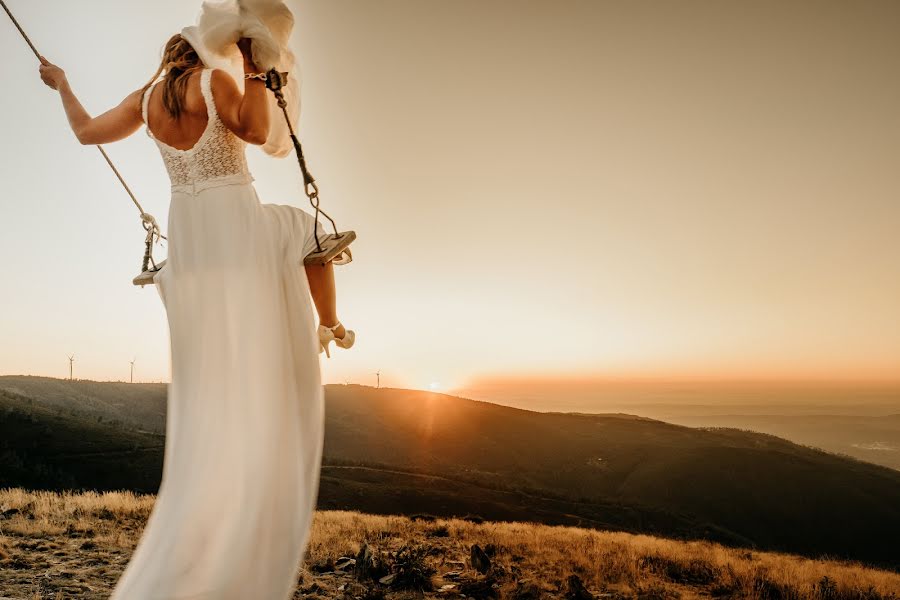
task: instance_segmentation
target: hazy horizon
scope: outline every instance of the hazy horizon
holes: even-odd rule
[[[533,380],[648,379],[856,381],[864,387],[900,378],[900,203],[900,82],[896,76],[900,3],[816,1],[786,3],[520,1],[423,3],[406,0],[328,3],[295,0],[295,47],[302,81],[301,137],[325,207],[343,228],[358,231],[353,264],[337,270],[340,318],[358,334],[356,347],[322,362],[324,382],[374,383],[377,370],[385,386],[517,395],[527,400]],[[40,83],[34,58],[4,15],[0,15],[0,77],[10,83],[0,101],[0,125],[6,192],[0,204],[5,262],[0,373],[67,377],[70,353],[75,353],[75,377],[126,380],[134,356],[136,381],[169,379],[169,350],[165,313],[155,289],[130,286],[141,258],[143,233],[133,207],[95,150],[76,144],[56,95]],[[145,83],[155,70],[163,41],[195,18],[200,2],[120,3],[104,0],[73,3],[8,1],[41,52],[62,66],[87,109],[96,115]],[[158,152],[142,131],[106,148],[148,211],[167,223],[168,183]],[[294,162],[266,158],[254,149],[247,151],[261,201],[304,206]]]
[[[838,415],[877,416],[900,415],[900,381],[780,380],[742,380],[687,378],[550,378],[487,378],[473,381],[470,385],[454,389],[440,390],[399,386],[382,382],[383,389],[408,389],[459,397],[539,412],[624,413],[671,421],[693,416],[762,415]],[[331,385],[353,385],[376,388],[377,382],[373,375],[372,381],[327,382]],[[101,380],[75,377],[75,381],[105,383],[128,383],[128,378]],[[0,379],[7,377],[49,377],[64,381],[69,378],[27,374],[0,374]],[[168,381],[145,381],[136,379],[134,383],[167,385]]]

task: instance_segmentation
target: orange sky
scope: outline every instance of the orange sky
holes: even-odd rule
[[[900,407],[900,380],[848,379],[798,377],[790,379],[694,376],[683,374],[668,376],[526,376],[517,373],[506,376],[496,375],[474,379],[452,393],[459,396],[533,410],[559,412],[626,413],[667,420],[672,416],[727,414],[733,415],[770,414],[793,415],[832,414],[871,416],[895,415]]]
[[[341,317],[358,335],[357,347],[323,363],[325,381],[373,383],[378,369],[385,385],[451,390],[494,375],[575,375],[886,379],[900,372],[900,81],[897,77],[899,3],[891,2],[699,2],[477,1],[349,0],[342,2],[292,2],[298,21],[294,42],[303,81],[302,139],[325,204],[341,226],[358,231],[353,263],[338,272]],[[163,309],[155,290],[130,288],[141,253],[142,232],[131,205],[95,151],[76,144],[56,99],[39,81],[28,48],[2,22],[0,75],[8,92],[0,97],[0,154],[6,192],[0,200],[0,252],[5,258],[0,373],[68,374],[67,353],[76,352],[76,376],[123,380],[134,355],[139,380],[168,378],[168,340]],[[98,113],[147,80],[167,36],[192,20],[198,3],[170,0],[134,5],[106,0],[69,3],[9,2],[44,53],[65,68],[88,109]],[[108,148],[149,210],[166,223],[168,183],[157,151],[142,133]],[[269,159],[254,151],[250,161],[262,201],[301,205],[294,163]]]

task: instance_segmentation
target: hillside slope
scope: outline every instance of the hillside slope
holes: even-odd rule
[[[720,541],[724,543],[818,555],[849,557],[898,569],[900,562],[893,540],[900,538],[900,472],[794,445],[771,436],[732,430],[701,430],[623,415],[583,415],[538,413],[426,392],[338,385],[327,387],[326,447],[319,506],[380,513],[425,512],[447,517],[474,513],[489,519],[524,519]],[[0,385],[0,438],[0,486],[59,487],[155,491],[161,466],[161,437],[91,420],[95,410],[108,410],[110,402],[87,402],[73,414],[56,414],[37,396],[24,398],[3,391]],[[131,400],[146,406],[147,398]]]
[[[29,400],[33,404],[68,414],[76,414],[108,422],[121,424],[155,433],[165,433],[165,422],[167,385],[159,383],[144,383],[132,384],[121,382],[97,382],[89,380],[70,380],[33,376],[0,376],[0,392],[5,392],[7,397]]]
[[[776,414],[749,415],[745,414],[673,416],[661,420],[692,427],[724,427],[745,429],[770,434],[803,444],[818,447],[829,452],[846,455],[900,471],[900,414],[888,414],[877,416],[864,416],[840,414],[832,415],[825,414],[800,416]]]
[[[343,511],[319,511],[315,516],[306,560],[299,570],[294,598],[340,598],[354,600],[467,597],[475,599],[522,600],[589,600],[594,598],[655,600],[707,598],[819,600],[900,600],[900,574],[874,570],[857,565],[832,561],[812,561],[795,556],[726,548],[706,542],[684,543],[647,536],[520,523],[475,523],[457,519],[413,520],[403,517],[383,517]],[[0,491],[0,514],[8,511],[0,538],[0,593],[13,598],[105,600],[127,563],[153,506],[154,496],[135,496],[129,493],[79,494],[36,493],[13,489]],[[484,550],[489,561],[479,573],[470,556],[474,545]],[[371,555],[367,572],[356,567],[365,563],[359,553],[365,544]]]
[[[329,389],[329,425],[325,452],[330,459],[403,465],[421,472],[451,475],[488,486],[521,486],[575,499],[643,505],[694,516],[763,547],[810,553],[825,553],[900,564],[892,539],[900,538],[900,472],[802,447],[772,436],[734,430],[700,430],[639,418],[611,415],[582,415],[538,413],[423,392],[335,386]]]

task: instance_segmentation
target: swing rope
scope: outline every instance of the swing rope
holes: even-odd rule
[[[9,9],[3,0],[0,0],[0,3],[11,20],[33,52],[40,61],[41,56],[32,42]]]
[[[300,142],[296,135],[287,111],[287,104],[282,91],[288,75],[273,68],[265,76],[265,86],[272,91],[284,116],[295,151],[303,179],[304,191],[315,211],[314,218],[314,236],[318,253],[322,253],[318,232],[318,214],[324,215],[330,222],[334,231],[335,240],[344,236],[338,232],[335,221],[324,211],[320,209],[319,190],[314,178],[308,170]]]
[[[160,228],[155,218],[145,211],[104,149],[101,145],[95,145],[124,188],[139,212],[143,227],[146,231],[144,256],[142,262],[142,271],[147,271],[151,263],[156,270],[156,264],[152,256],[152,245],[162,239],[168,239],[161,232]],[[4,0],[0,0],[0,4],[14,25],[39,61],[42,61],[42,57],[31,40],[10,10]]]

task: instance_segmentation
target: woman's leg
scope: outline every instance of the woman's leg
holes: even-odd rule
[[[336,306],[336,290],[334,276],[333,263],[329,261],[326,265],[305,265],[310,291],[318,313],[320,324],[330,328],[338,322]],[[342,325],[334,331],[336,338],[343,338],[346,332]]]

